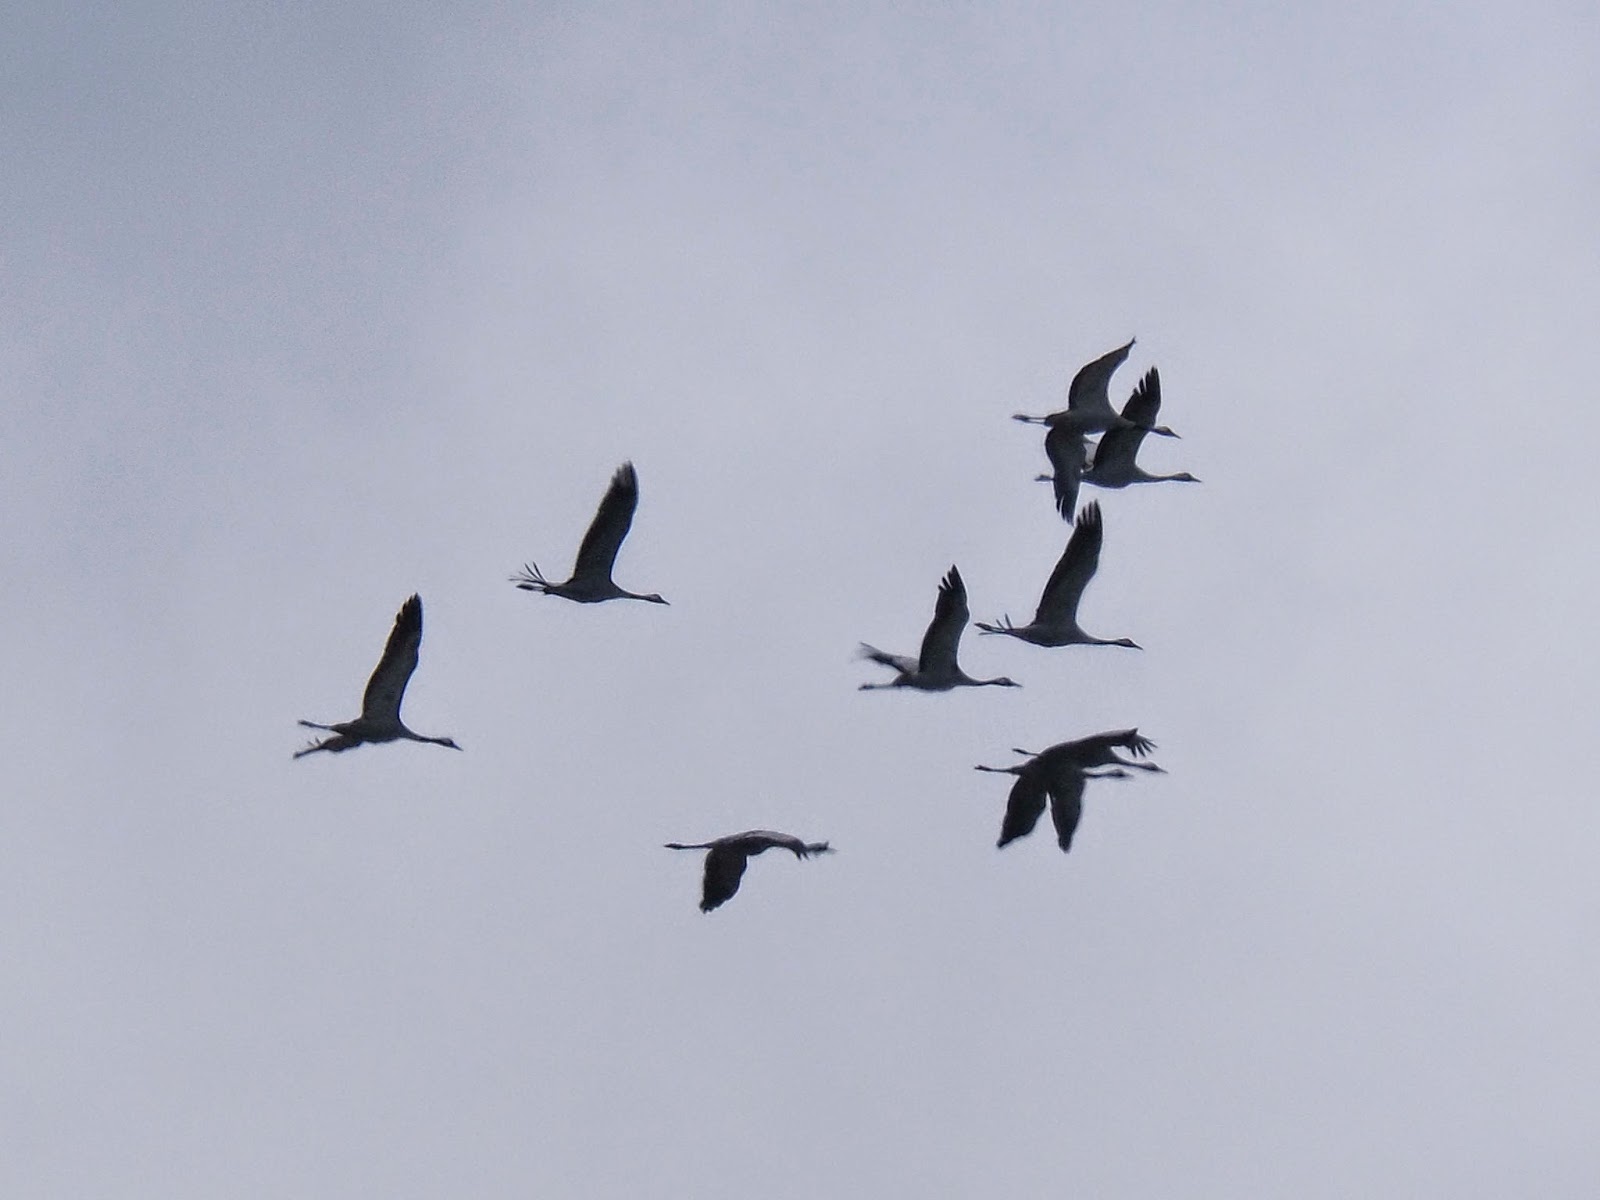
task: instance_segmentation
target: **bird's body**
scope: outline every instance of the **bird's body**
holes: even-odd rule
[[[749,858],[773,848],[787,849],[801,859],[817,854],[833,852],[827,842],[808,843],[792,835],[763,830],[752,830],[696,844],[667,843],[665,847],[677,850],[707,850],[700,908],[702,912],[712,911],[730,898],[737,892]]]
[[[1171,429],[1137,421],[1133,413],[1119,412],[1111,405],[1108,391],[1111,377],[1127,358],[1135,342],[1131,340],[1127,344],[1111,351],[1081,368],[1072,379],[1068,391],[1068,408],[1041,417],[1015,413],[1013,420],[1046,425],[1052,429],[1082,435],[1101,433],[1120,428],[1134,428],[1164,436],[1177,437]]]
[[[422,605],[419,596],[413,595],[403,605],[397,616],[380,662],[371,675],[364,694],[362,714],[352,721],[328,724],[299,720],[301,726],[327,731],[335,735],[320,740],[295,753],[293,757],[298,758],[317,751],[341,752],[365,743],[381,743],[404,739],[461,749],[451,738],[419,735],[405,726],[399,715],[406,686],[417,665],[422,629]]]
[[[934,616],[926,631],[918,658],[887,653],[864,643],[860,647],[862,656],[898,671],[895,679],[886,683],[860,685],[860,690],[907,687],[927,691],[947,691],[960,686],[1020,686],[1008,678],[974,679],[961,670],[957,660],[959,641],[970,616],[964,583],[956,567],[952,566],[940,585]]]
[[[986,634],[1004,634],[1035,645],[1057,647],[1075,644],[1110,645],[1140,648],[1128,638],[1102,639],[1086,633],[1078,623],[1077,612],[1083,592],[1096,571],[1103,539],[1103,520],[1098,503],[1091,503],[1079,514],[1073,534],[1045,586],[1032,622],[1024,626],[1014,626],[1007,616],[998,624],[977,623],[977,629]]]
[[[1124,748],[1141,757],[1155,746],[1132,729],[1101,734],[1055,745],[1012,767],[977,766],[976,770],[1017,776],[1009,795],[998,846],[1002,847],[1031,832],[1042,814],[1048,798],[1061,850],[1068,851],[1082,812],[1082,798],[1088,778],[1127,778],[1126,766],[1158,773],[1163,769],[1151,763],[1122,759],[1115,754],[1116,748]],[[1094,767],[1111,767],[1096,774]]]
[[[511,579],[520,589],[558,596],[581,603],[595,603],[616,599],[633,599],[662,604],[668,603],[658,594],[636,594],[620,587],[611,579],[614,562],[621,545],[629,531],[638,500],[637,475],[631,462],[625,462],[616,472],[580,545],[571,577],[564,582],[552,582],[544,576],[535,563],[529,562]]]
[[[1152,367],[1142,379],[1123,408],[1123,414],[1131,423],[1126,427],[1114,428],[1106,432],[1095,448],[1091,462],[1081,476],[1082,482],[1105,488],[1122,488],[1132,484],[1168,481],[1201,482],[1188,472],[1169,475],[1152,475],[1136,464],[1137,453],[1160,408],[1161,400],[1159,373]]]

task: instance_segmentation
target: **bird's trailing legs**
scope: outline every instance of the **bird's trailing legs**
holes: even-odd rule
[[[530,561],[524,565],[520,573],[512,575],[509,580],[517,585],[519,589],[536,591],[548,593],[551,584],[543,575],[535,563]]]

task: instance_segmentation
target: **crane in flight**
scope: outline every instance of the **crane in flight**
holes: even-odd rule
[[[1104,733],[1055,745],[1037,754],[1016,748],[1013,752],[1029,756],[1028,761],[1011,767],[977,766],[976,770],[1017,776],[1009,795],[998,846],[1002,847],[1034,830],[1048,799],[1060,849],[1067,853],[1082,815],[1082,799],[1088,779],[1128,777],[1128,767],[1157,772],[1164,770],[1153,763],[1123,759],[1115,753],[1121,747],[1142,759],[1155,745],[1132,729]]]
[[[625,462],[616,472],[580,545],[571,577],[561,582],[549,581],[532,561],[510,578],[518,588],[566,598],[581,603],[595,603],[616,599],[634,599],[660,604],[669,603],[658,594],[637,594],[619,587],[612,579],[613,566],[620,547],[629,531],[638,501],[638,481],[633,463]]]
[[[970,617],[965,586],[957,568],[953,565],[940,584],[934,615],[926,631],[918,658],[887,653],[863,642],[860,647],[860,655],[899,673],[889,682],[860,684],[860,690],[908,687],[926,691],[947,691],[959,686],[1021,686],[1009,678],[975,679],[965,674],[957,663],[959,642]]]
[[[461,749],[451,738],[419,735],[405,726],[400,715],[405,689],[417,665],[423,615],[420,597],[414,594],[401,606],[379,663],[370,677],[365,690],[361,715],[353,720],[329,725],[300,720],[301,726],[329,732],[332,736],[323,738],[294,753],[296,759],[318,751],[343,752],[365,743],[381,743],[404,739]]]
[[[1078,516],[1075,528],[1041,595],[1033,620],[1025,626],[1014,626],[1008,616],[1003,616],[999,624],[975,623],[982,633],[1008,635],[1039,646],[1056,647],[1074,644],[1108,645],[1141,648],[1129,638],[1103,639],[1087,634],[1078,623],[1077,612],[1083,592],[1097,570],[1103,538],[1103,520],[1098,503],[1090,502]]]
[[[1041,417],[1014,413],[1013,420],[1039,424],[1080,434],[1093,434],[1121,428],[1138,428],[1144,432],[1173,437],[1179,436],[1169,428],[1153,426],[1153,414],[1150,422],[1142,422],[1137,414],[1120,413],[1110,405],[1108,390],[1111,377],[1127,358],[1135,342],[1132,338],[1129,343],[1111,351],[1081,368],[1069,383],[1067,408]]]
[[[666,848],[678,850],[707,850],[700,910],[709,913],[737,893],[749,858],[773,848],[788,849],[801,859],[817,854],[834,852],[827,842],[808,843],[792,835],[763,830],[752,830],[696,844],[666,843]]]
[[[1110,429],[1100,438],[1088,468],[1081,475],[1082,482],[1105,488],[1122,488],[1132,484],[1166,481],[1201,482],[1188,472],[1169,475],[1152,475],[1136,465],[1136,456],[1147,432],[1156,432],[1151,426],[1159,412],[1161,401],[1159,372],[1152,367],[1141,380],[1121,411],[1129,420],[1129,425]]]

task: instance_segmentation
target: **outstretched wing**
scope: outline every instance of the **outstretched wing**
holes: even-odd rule
[[[1068,411],[1094,411],[1108,414],[1112,412],[1108,396],[1108,386],[1113,373],[1127,358],[1135,341],[1131,340],[1127,344],[1104,355],[1081,368],[1071,381],[1068,391]]]
[[[965,585],[954,564],[941,582],[934,615],[921,644],[918,667],[923,674],[953,674],[956,670],[959,642],[970,616]]]
[[[1110,731],[1051,747],[1049,751],[1060,751],[1063,758],[1074,761],[1092,762],[1094,756],[1103,751],[1115,748],[1126,749],[1136,757],[1146,757],[1156,744],[1139,734],[1136,728],[1117,731]]]
[[[1157,369],[1152,367],[1141,380],[1122,409],[1122,416],[1133,424],[1110,430],[1102,437],[1094,456],[1094,466],[1120,461],[1131,467],[1148,429],[1153,426],[1160,409],[1160,383]]]
[[[1049,791],[1052,819],[1056,829],[1058,844],[1063,852],[1070,851],[1071,842],[1082,815],[1082,800],[1086,785],[1086,777],[1082,772],[1074,770],[1066,772],[1058,772],[1050,784]]]
[[[362,719],[368,721],[398,721],[401,704],[407,684],[418,663],[418,653],[422,631],[422,604],[419,596],[414,594],[401,607],[379,663],[369,679],[363,698]]]
[[[638,481],[632,462],[625,462],[615,473],[579,548],[573,574],[575,579],[609,580],[617,553],[630,528],[638,498]]]
[[[1102,513],[1097,502],[1090,502],[1078,516],[1074,532],[1043,590],[1034,620],[1039,624],[1056,624],[1075,621],[1078,607],[1083,592],[1096,571],[1103,538]]]
[[[1037,771],[1025,770],[1017,778],[1010,791],[999,840],[996,846],[1003,847],[1009,843],[1032,832],[1046,806],[1046,790],[1043,776]]]
[[[736,894],[747,865],[748,851],[741,845],[717,844],[709,851],[705,861],[702,901],[699,906],[702,912],[712,911]]]
[[[1080,483],[1087,461],[1087,450],[1084,435],[1060,424],[1051,426],[1045,438],[1045,450],[1052,466],[1055,498],[1058,511],[1067,520],[1072,519]]]

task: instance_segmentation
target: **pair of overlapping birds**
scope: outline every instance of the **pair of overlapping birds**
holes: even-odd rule
[[[1133,340],[1086,365],[1070,381],[1067,408],[1039,417],[1017,414],[1014,419],[1046,426],[1045,448],[1052,470],[1038,479],[1052,483],[1057,511],[1075,527],[1042,592],[1033,618],[1027,625],[976,622],[981,633],[1008,636],[1037,646],[1102,645],[1139,648],[1129,637],[1100,638],[1086,632],[1077,621],[1080,599],[1097,569],[1103,540],[1103,517],[1097,501],[1076,509],[1081,484],[1116,489],[1139,483],[1198,482],[1191,474],[1154,475],[1139,467],[1135,458],[1146,435],[1178,436],[1156,422],[1161,403],[1159,374],[1152,366],[1119,411],[1109,401],[1110,378],[1132,351]],[[1158,772],[1163,769],[1144,759],[1155,745],[1133,728],[1064,741],[1039,752],[1014,749],[1024,760],[1008,767],[979,766],[977,770],[1014,775],[998,843],[1001,847],[1031,832],[1049,804],[1061,851],[1070,850],[1088,779],[1127,778],[1129,769]],[[461,749],[451,738],[419,735],[404,725],[400,713],[405,688],[416,667],[422,632],[422,601],[414,594],[402,605],[380,661],[365,688],[361,715],[332,725],[301,720],[299,724],[329,734],[295,753],[295,759],[320,751],[338,753],[363,744],[410,740]],[[517,587],[586,604],[625,598],[666,605],[660,594],[630,592],[613,582],[614,559],[630,529],[638,499],[638,478],[631,461],[616,472],[582,541],[569,579],[550,581],[532,561],[510,578]],[[904,688],[941,693],[958,687],[1019,686],[1009,678],[976,679],[964,673],[958,662],[959,643],[970,616],[965,583],[954,565],[940,582],[933,616],[916,657],[887,653],[863,642],[860,655],[895,672],[886,682],[861,684],[861,689]],[[698,843],[668,843],[669,849],[706,851],[700,910],[711,911],[736,894],[749,859],[775,847],[804,858],[832,851],[828,842],[810,842],[786,833],[752,830]]]

